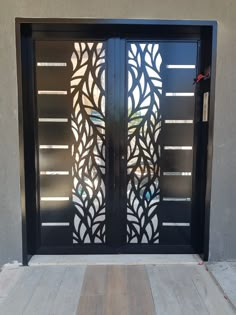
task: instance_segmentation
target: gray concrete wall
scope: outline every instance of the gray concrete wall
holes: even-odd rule
[[[59,0],[55,1],[41,0],[37,1],[31,0],[13,0],[7,1],[1,0],[0,21],[0,72],[1,76],[0,87],[0,265],[11,260],[21,260],[21,226],[20,203],[19,175],[18,131],[15,47],[14,22],[15,17],[65,17],[128,18],[175,19],[210,19],[219,21],[218,36],[218,45],[216,95],[215,124],[213,175],[210,238],[210,260],[231,259],[236,259],[236,210],[235,203],[236,169],[235,165],[236,157],[236,75],[236,21],[235,17],[236,9],[236,0],[230,0],[158,0],[70,0]]]

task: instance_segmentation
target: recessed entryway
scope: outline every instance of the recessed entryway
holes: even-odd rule
[[[25,142],[26,204],[27,246],[29,254],[138,253],[202,253],[204,249],[204,236],[206,243],[208,229],[205,210],[209,105],[211,98],[211,79],[214,74],[214,62],[212,54],[212,36],[213,25],[166,23],[125,22],[113,23],[92,21],[73,23],[38,23],[25,24],[25,32],[21,30],[21,54],[19,61],[22,67],[23,89],[24,126],[28,131],[23,134]],[[204,80],[195,83],[199,73],[209,71]]]

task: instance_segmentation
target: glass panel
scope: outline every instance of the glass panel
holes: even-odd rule
[[[66,67],[67,65],[67,63],[62,62],[64,63],[50,62],[37,62],[37,66],[40,67]]]
[[[164,150],[192,150],[192,146],[164,146]]]
[[[165,124],[192,124],[193,122],[193,120],[165,120]]]
[[[158,139],[161,127],[160,98],[159,98],[162,93],[162,82],[160,73],[162,60],[158,43],[130,43],[128,46],[128,129],[127,172],[127,243],[159,243],[158,209],[160,198],[159,178],[160,174],[159,162],[160,156],[160,147],[158,143]]]
[[[173,96],[182,97],[193,97],[194,95],[194,93],[190,92],[176,93],[178,92],[168,92],[167,91],[166,96],[173,97]]]
[[[61,91],[57,90],[59,91],[44,90],[38,90],[38,95],[67,95],[67,91]]]
[[[74,44],[74,50],[71,57],[71,61],[73,69],[73,74],[71,80],[71,91],[73,98],[72,128],[74,139],[72,146],[72,156],[73,160],[72,175],[73,179],[72,200],[75,206],[74,224],[73,243],[105,243],[105,47],[104,43],[98,42],[80,42]]]
[[[169,226],[184,227],[189,227],[190,225],[190,223],[184,222],[185,223],[173,222],[163,222],[162,225],[165,226]]]
[[[171,69],[194,69],[197,67],[194,65],[170,65],[170,64],[166,66],[166,68]]]

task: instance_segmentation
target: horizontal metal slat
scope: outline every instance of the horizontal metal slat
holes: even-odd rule
[[[171,41],[169,42],[165,42],[161,43],[164,58],[166,65],[170,64],[175,65],[179,64],[182,65],[194,65],[196,64],[197,56],[197,43],[192,42],[186,43],[188,42],[179,42]]]
[[[41,226],[41,246],[61,246],[72,245],[72,227],[70,226]]]
[[[40,202],[40,212],[41,222],[65,222],[70,221],[71,217],[71,216],[74,212],[74,207],[70,200],[69,201],[65,201],[57,202],[59,201],[51,202]]]
[[[72,110],[72,100],[70,96],[68,95],[37,95],[37,97],[38,117],[45,118],[69,118]]]
[[[162,245],[190,245],[191,243],[191,227],[187,226],[162,226],[161,224],[160,231],[159,244]]]
[[[185,69],[167,69],[167,70],[163,79],[163,88],[164,92],[195,92],[195,85],[193,85],[193,80],[196,76],[196,70],[194,69],[187,70]]]
[[[59,123],[46,122],[44,123],[39,123],[38,126],[38,133],[39,145],[70,145],[71,135],[72,137],[72,132],[70,126],[70,122],[64,123],[65,122]]]
[[[163,124],[161,130],[160,137],[160,141],[163,145],[168,146],[192,146],[193,144],[193,125],[189,124]]]
[[[71,171],[71,154],[70,150],[64,150],[56,149],[52,150],[48,149],[49,150],[44,149],[46,150],[39,150],[39,170],[42,171],[64,171],[66,170]]]
[[[40,176],[40,196],[41,198],[46,197],[71,197],[72,191],[72,180],[71,176],[64,176],[57,175],[53,176]]]
[[[160,105],[163,119],[173,120],[174,119],[182,119],[180,120],[187,119],[194,119],[194,113],[195,101],[191,98],[193,97],[166,97],[164,96],[161,98]]]
[[[191,198],[192,192],[192,177],[190,176],[161,176],[160,181],[160,186],[162,197],[166,197],[187,198]]]
[[[191,218],[191,202],[186,202],[182,201],[178,202],[166,201],[161,201],[158,207],[158,213],[159,221],[162,222],[190,222]]]
[[[66,60],[70,60],[73,49],[73,46],[74,42],[72,41],[62,41],[64,40],[59,41],[55,41],[55,40],[51,41],[37,40],[35,44],[36,64],[38,62],[53,62],[62,63],[68,61]]]
[[[37,67],[36,72],[36,80],[37,84],[36,86],[37,90],[69,90],[70,81],[70,77],[71,75],[69,69],[66,67]]]

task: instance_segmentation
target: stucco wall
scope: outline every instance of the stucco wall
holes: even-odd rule
[[[8,261],[17,260],[21,261],[21,226],[20,203],[19,176],[18,129],[15,42],[15,17],[66,17],[129,18],[217,20],[219,24],[218,33],[216,96],[213,174],[210,239],[210,260],[236,259],[236,212],[235,205],[236,169],[235,165],[236,157],[236,75],[236,21],[235,17],[236,7],[236,0],[164,0],[96,0],[84,1],[80,0],[54,1],[42,0],[38,1],[28,0],[15,0],[5,1],[1,0],[0,21],[0,72],[1,76],[0,87],[0,265]]]

